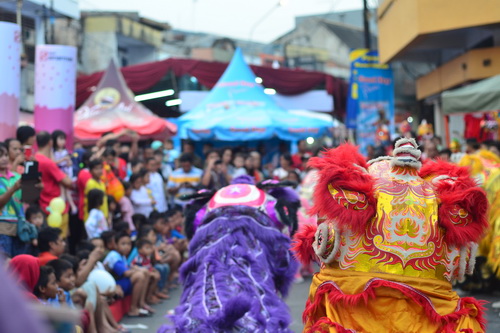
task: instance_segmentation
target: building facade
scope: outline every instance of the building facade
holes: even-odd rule
[[[350,54],[351,50],[365,47],[362,14],[361,10],[296,17],[296,28],[274,41],[273,44],[277,50],[281,50],[283,57],[283,66],[293,68],[300,68],[308,70],[320,71],[349,80],[350,72]],[[397,123],[417,113],[417,105],[415,95],[415,77],[413,73],[419,73],[418,66],[405,64],[393,61],[392,66],[394,75],[395,103]],[[378,31],[375,20],[369,20],[372,49],[377,49]]]
[[[416,78],[416,95],[423,109],[423,117],[434,123],[438,135],[445,136],[445,118],[441,111],[440,95],[443,91],[465,85],[500,73],[500,4],[496,1],[439,0],[441,1],[427,0],[412,1],[404,0],[384,0],[380,5],[377,12],[379,36],[379,49],[381,61],[385,63],[397,61],[409,64],[419,63],[421,70]]]
[[[80,71],[87,74],[106,69],[111,59],[121,66],[161,60],[166,58],[164,32],[170,29],[169,25],[140,17],[137,12],[89,12],[82,12],[81,24],[82,32],[80,54]]]
[[[78,0],[55,1],[43,0],[25,0],[20,2],[14,1],[0,1],[0,21],[17,23],[21,26],[22,32],[21,77],[20,99],[21,107],[21,111],[29,112],[33,112],[34,106],[34,75],[35,47],[39,44],[56,44],[78,46],[80,28],[79,23],[80,13]],[[20,119],[31,118],[22,113]]]

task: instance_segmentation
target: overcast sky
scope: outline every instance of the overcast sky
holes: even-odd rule
[[[362,8],[362,0],[281,0],[285,6],[278,6],[279,0],[104,0],[80,0],[80,6],[82,10],[94,10],[139,11],[141,16],[168,23],[178,29],[212,33],[228,37],[265,42],[270,42],[290,30],[294,27],[294,17],[297,16]],[[375,4],[377,0],[369,0],[369,4]],[[267,13],[270,13],[268,17],[262,20]]]

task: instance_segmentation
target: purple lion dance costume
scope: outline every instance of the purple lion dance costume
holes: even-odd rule
[[[291,321],[288,308],[283,299],[288,293],[298,266],[290,251],[290,237],[298,227],[296,213],[299,206],[299,198],[293,191],[282,186],[287,184],[268,181],[255,186],[250,178],[238,177],[232,184],[216,192],[199,192],[187,208],[186,215],[186,233],[191,240],[189,248],[190,258],[181,268],[180,273],[184,288],[179,305],[175,310],[175,314],[170,317],[173,325],[164,325],[159,329],[158,333],[175,332],[179,333],[196,332],[292,332],[288,327]]]

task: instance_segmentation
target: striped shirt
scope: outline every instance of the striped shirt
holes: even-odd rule
[[[192,167],[190,171],[186,173],[181,167],[173,171],[169,178],[167,188],[175,188],[180,186],[185,183],[189,183],[195,188],[199,186],[203,172],[202,170],[195,167]],[[194,193],[196,190],[192,188],[181,187],[175,197],[174,202],[179,205],[183,206],[187,203],[178,199],[183,195]]]

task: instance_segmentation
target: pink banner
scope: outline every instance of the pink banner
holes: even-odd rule
[[[18,25],[6,22],[0,22],[0,71],[1,75],[0,82],[0,141],[15,137],[19,119],[19,109],[20,105],[19,101],[20,89],[20,30]]]
[[[76,48],[71,46],[55,45],[37,45],[36,50],[35,75],[35,114],[34,118],[36,131],[47,131],[51,133],[55,130],[61,130],[65,132],[67,136],[67,147],[71,152],[73,143],[73,115],[75,108],[76,70],[77,69]]]

